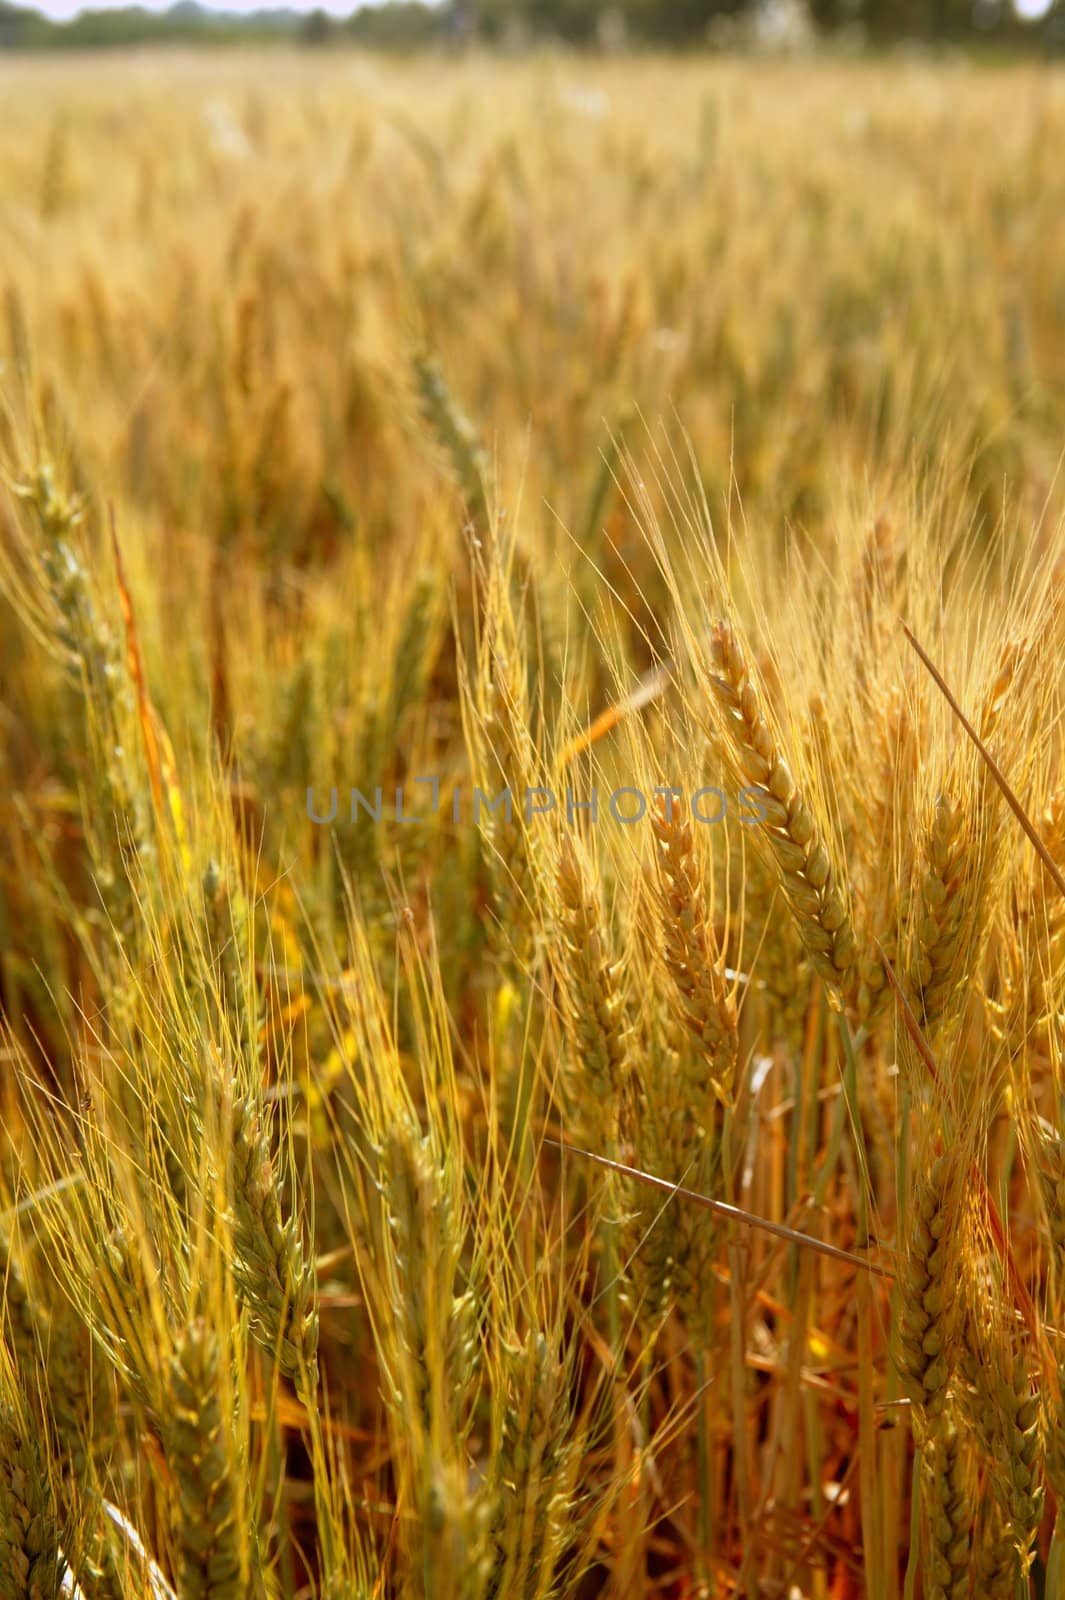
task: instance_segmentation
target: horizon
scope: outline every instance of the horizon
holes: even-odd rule
[[[253,15],[262,12],[283,11],[306,14],[321,11],[337,19],[347,18],[357,11],[382,7],[391,0],[192,0],[201,10],[223,14]],[[172,9],[181,0],[11,0],[14,5],[38,14],[55,23],[67,23],[88,12],[129,9],[139,9],[160,15]],[[1040,21],[1050,10],[1055,0],[1005,0],[1021,20],[1033,23]],[[425,4],[437,7],[443,0],[423,0]]]

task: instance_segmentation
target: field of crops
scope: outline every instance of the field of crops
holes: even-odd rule
[[[384,59],[277,52],[0,61],[0,1600],[715,1600],[946,1600],[1065,1596],[1065,681],[1065,75],[944,60]]]

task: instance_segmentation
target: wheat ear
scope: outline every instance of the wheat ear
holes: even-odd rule
[[[1018,1558],[1008,1519],[996,1501],[992,1499],[988,1504],[985,1516],[974,1540],[973,1557],[973,1594],[983,1600],[1015,1600]]]
[[[1023,1573],[1027,1571],[1032,1559],[1032,1548],[1041,1517],[1044,1494],[1042,1479],[1044,1458],[1041,1397],[1033,1387],[1026,1357],[1014,1344],[1013,1336],[992,1325],[981,1325],[971,1316],[966,1324],[967,1372],[976,1389],[974,1413],[976,1426],[993,1467],[992,1485],[1002,1512],[1002,1536],[1011,1543]]]
[[[953,1319],[951,1306],[958,1287],[949,1273],[951,1212],[949,1184],[950,1165],[946,1156],[939,1156],[917,1184],[905,1260],[899,1283],[901,1300],[899,1366],[913,1405],[915,1437],[922,1438],[943,1409],[952,1370],[951,1356]]]
[[[25,1375],[32,1371],[37,1364],[45,1317],[26,1281],[17,1252],[4,1230],[0,1228],[0,1325],[6,1333],[19,1371]]]
[[[541,1332],[530,1333],[521,1347],[506,1351],[506,1411],[498,1459],[497,1516],[495,1538],[501,1583],[525,1583],[531,1592],[543,1594],[566,1542],[570,1505],[559,1498],[558,1489],[574,1468],[565,1364]]]
[[[0,1597],[4,1600],[55,1600],[60,1591],[62,1565],[56,1513],[45,1470],[20,1410],[6,1401],[0,1401]]]
[[[199,1319],[186,1328],[172,1357],[170,1375],[171,1414],[166,1429],[168,1455],[180,1495],[179,1560],[179,1600],[245,1600],[248,1590],[238,1519],[237,1500],[227,1453],[220,1392],[219,1341]]]
[[[630,1030],[620,978],[619,964],[613,957],[597,895],[588,883],[580,856],[570,837],[563,838],[557,869],[557,884],[560,898],[567,1018],[580,1062],[575,1097],[585,1117],[586,1132],[613,1148],[616,1142],[620,1101],[630,1074]]]
[[[958,959],[964,903],[962,887],[965,853],[964,817],[960,806],[943,793],[936,799],[933,814],[922,841],[923,865],[919,889],[920,915],[917,930],[917,948],[911,964],[911,981],[919,1002],[919,1010],[926,1027],[934,1025],[943,1016],[959,980]]]
[[[712,688],[721,711],[733,761],[747,785],[747,798],[762,809],[762,821],[756,832],[765,842],[814,968],[835,991],[841,990],[855,959],[856,943],[846,896],[840,887],[825,840],[825,829],[793,776],[776,735],[764,713],[761,692],[750,671],[738,636],[730,621],[717,620],[711,632]]]
[[[707,891],[696,866],[691,825],[665,813],[652,819],[659,847],[658,859],[661,921],[665,964],[681,998],[683,1023],[700,1048],[695,1064],[697,1080],[688,1087],[700,1097],[708,1087],[722,1104],[730,1103],[738,1051],[738,1031],[735,1001],[729,990],[709,914]]]
[[[319,1330],[314,1267],[306,1262],[296,1220],[283,1218],[275,1173],[256,1104],[247,1097],[234,1105],[230,1127],[235,1281],[251,1313],[252,1330],[267,1349],[276,1355],[282,1370],[293,1379],[304,1398],[315,1393],[318,1380],[317,1348]]]
[[[924,1567],[924,1589],[926,1600],[965,1600],[969,1593],[971,1532],[974,1510],[971,1468],[966,1442],[949,1415],[945,1415],[925,1451],[923,1489],[927,1519]]]

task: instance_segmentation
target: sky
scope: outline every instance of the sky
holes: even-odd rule
[[[301,12],[309,12],[320,9],[338,16],[348,16],[357,6],[379,4],[382,0],[198,0],[208,9],[244,13],[275,7]],[[58,21],[67,20],[87,9],[106,9],[114,6],[139,5],[148,10],[161,11],[167,10],[174,0],[16,0]]]

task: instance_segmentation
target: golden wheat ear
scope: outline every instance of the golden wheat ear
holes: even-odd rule
[[[944,1408],[957,1359],[956,1346],[961,1323],[956,1301],[956,1264],[959,1258],[955,1231],[957,1170],[947,1155],[939,1155],[918,1175],[900,1284],[901,1300],[898,1358],[899,1367],[914,1408],[914,1432],[919,1439],[936,1430]]]
[[[616,1148],[620,1107],[632,1067],[632,1030],[620,967],[596,889],[577,845],[568,835],[562,839],[557,866],[557,889],[560,908],[561,970],[567,1020],[575,1051],[572,1087],[576,1107],[594,1146],[603,1143],[612,1151]]]
[[[21,1406],[0,1398],[0,1595],[18,1600],[58,1600],[63,1566],[58,1512],[49,1475],[40,1453],[37,1438]]]
[[[735,627],[725,619],[713,624],[710,643],[711,661],[710,688],[720,710],[720,725],[736,776],[746,785],[745,794],[762,816],[753,831],[777,869],[785,898],[795,918],[812,964],[834,993],[840,994],[854,962],[857,948],[846,891],[833,864],[827,826],[794,777],[781,744],[763,709],[763,697]]]
[[[731,1102],[738,1050],[738,1029],[736,1007],[712,924],[709,889],[697,866],[691,824],[663,811],[651,820],[659,847],[657,857],[661,925],[665,963],[683,1003],[683,1022],[700,1049],[695,1064],[703,1083],[690,1086],[697,1092],[706,1082],[723,1105]]]

